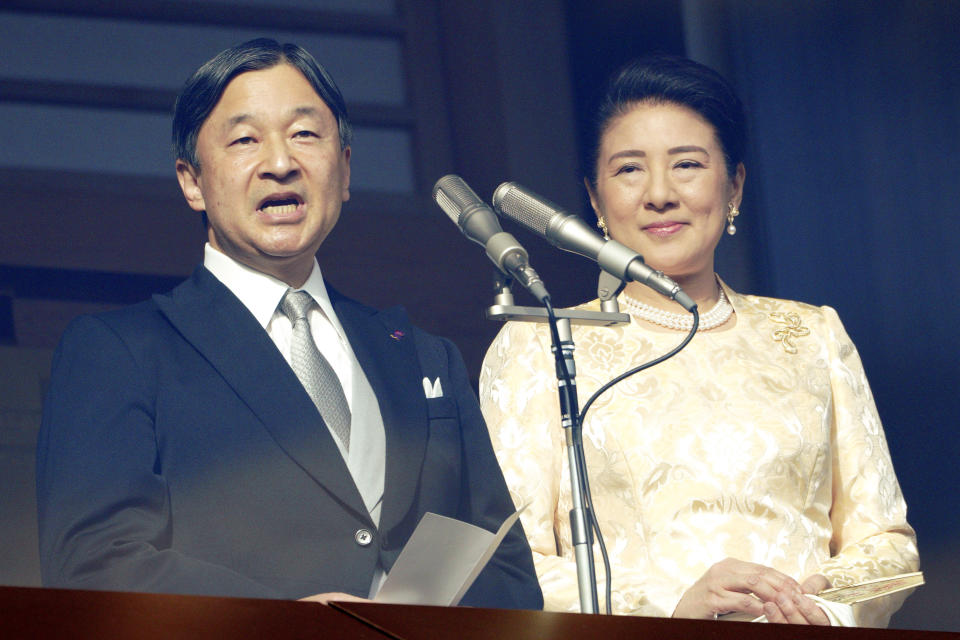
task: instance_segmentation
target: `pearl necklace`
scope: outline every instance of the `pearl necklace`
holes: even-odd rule
[[[689,331],[693,325],[693,318],[692,314],[665,311],[634,299],[623,293],[622,301],[629,313],[654,324],[671,329]],[[727,322],[735,310],[721,287],[718,301],[711,310],[701,315],[697,331],[706,331],[720,326]]]

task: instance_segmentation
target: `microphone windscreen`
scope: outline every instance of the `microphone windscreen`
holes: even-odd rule
[[[433,190],[433,197],[442,210],[446,213],[455,224],[460,224],[460,217],[464,210],[470,206],[480,202],[479,196],[458,176],[451,173],[439,179],[435,184]]]
[[[552,218],[562,209],[550,202],[529,192],[522,186],[514,182],[507,182],[501,184],[493,194],[492,202],[495,209],[503,215],[517,222],[526,228],[545,237],[548,226]]]

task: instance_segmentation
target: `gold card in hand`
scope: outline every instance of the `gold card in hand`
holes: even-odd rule
[[[851,605],[919,586],[924,584],[923,572],[913,572],[868,581],[848,586],[833,588],[822,591],[817,595],[826,600]]]

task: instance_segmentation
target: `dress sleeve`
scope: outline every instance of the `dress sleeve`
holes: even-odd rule
[[[833,309],[824,306],[831,355],[830,370],[833,401],[832,463],[833,483],[831,558],[821,566],[821,571],[836,587],[917,570],[919,564],[915,533],[906,520],[906,505],[895,474],[884,433],[859,355]],[[908,593],[904,592],[858,605],[855,611],[860,626],[885,626]]]
[[[480,402],[507,485],[517,507],[527,506],[521,517],[532,550],[537,574],[543,593],[545,610],[579,612],[580,604],[576,564],[571,551],[569,516],[560,498],[569,482],[565,438],[560,420],[556,381],[548,336],[527,323],[511,323],[504,327],[490,346],[483,363],[480,378]],[[612,609],[614,613],[669,617],[677,600],[668,588],[659,598],[653,596],[660,591],[649,582],[645,572],[614,566]],[[609,549],[614,549],[630,540],[626,532],[604,531]],[[599,553],[595,553],[600,609],[604,609],[604,574]]]

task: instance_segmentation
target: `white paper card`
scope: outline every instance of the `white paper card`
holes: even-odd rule
[[[519,516],[522,508],[505,520],[496,534],[474,525],[427,511],[400,554],[373,601],[384,603],[455,606],[470,587]]]

